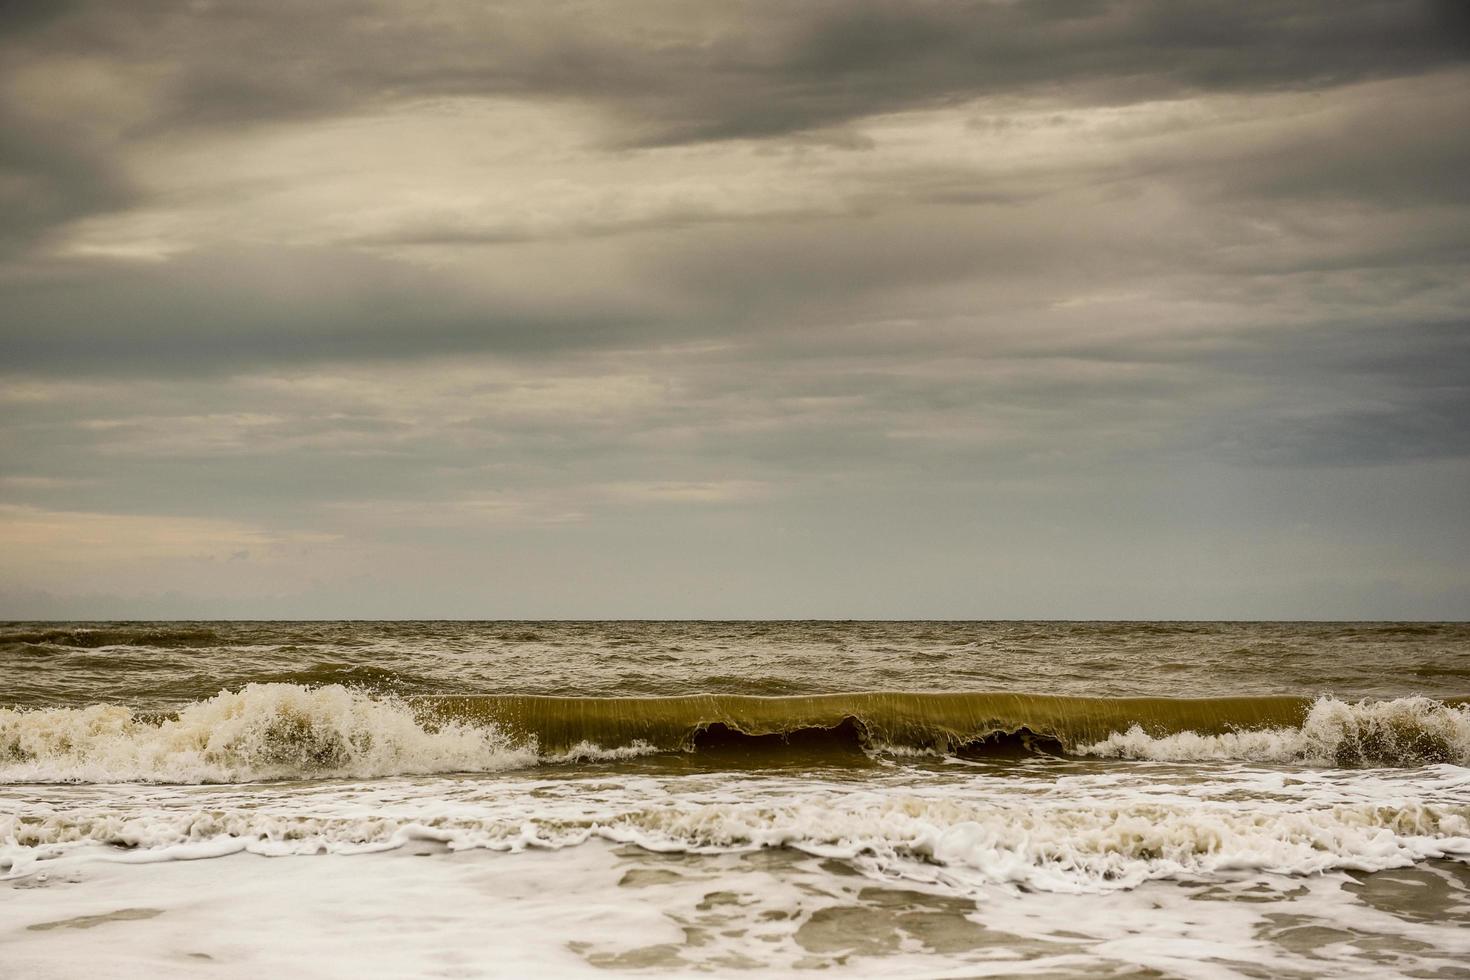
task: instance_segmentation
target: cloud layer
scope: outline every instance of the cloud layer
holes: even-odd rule
[[[1465,617],[1470,614],[1470,333],[1470,22],[1459,3],[986,0],[981,2],[391,4],[8,4],[0,28],[0,601],[0,615]]]

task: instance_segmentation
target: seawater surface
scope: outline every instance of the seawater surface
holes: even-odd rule
[[[589,973],[944,976],[1470,976],[1470,625],[1407,623],[330,623],[0,623],[0,975],[465,976]]]

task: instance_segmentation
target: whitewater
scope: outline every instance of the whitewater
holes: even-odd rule
[[[1457,624],[954,624],[14,624],[0,628],[0,663],[17,682],[0,709],[0,975],[217,975],[517,976],[532,972],[896,975],[1461,976],[1470,946],[1470,709],[1459,687],[1470,661],[1467,629]]]

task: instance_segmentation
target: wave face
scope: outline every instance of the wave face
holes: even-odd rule
[[[554,750],[585,741],[603,745],[647,744],[667,751],[688,751],[708,745],[763,739],[788,740],[825,732],[837,741],[854,740],[869,748],[893,748],[945,753],[1021,738],[1033,748],[1066,751],[1136,726],[1158,734],[1191,730],[1205,733],[1297,724],[1305,717],[1310,701],[1289,697],[1186,699],[1150,698],[1092,698],[1003,693],[862,692],[849,694],[773,697],[730,695],[703,695],[657,698],[577,698],[515,695],[433,698],[422,702],[431,711],[448,719],[486,721]]]
[[[690,753],[734,769],[794,757],[826,765],[884,755],[976,756],[1046,754],[1166,761],[1234,760],[1323,767],[1470,764],[1470,705],[1414,698],[1361,702],[1283,697],[1187,699],[1145,698],[1085,698],[999,693],[947,694],[877,692],[803,697],[693,696],[663,698],[570,698],[505,695],[399,699],[334,685],[253,684],[157,717],[106,704],[82,708],[0,709],[0,782],[106,782],[223,783],[289,779],[499,771],[550,762],[593,762],[659,753]]]

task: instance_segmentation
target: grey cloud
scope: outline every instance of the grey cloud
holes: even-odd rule
[[[513,491],[556,498],[574,488],[621,480],[755,479],[794,493],[846,474],[874,487],[923,475],[941,487],[1027,476],[1051,479],[1084,465],[1099,474],[1166,460],[1176,467],[1214,460],[1275,467],[1379,465],[1469,456],[1470,341],[1459,323],[1344,331],[1333,327],[1221,337],[1185,357],[1135,342],[1046,355],[830,353],[826,361],[773,359],[757,346],[735,355],[602,356],[579,364],[586,380],[623,377],[634,364],[669,383],[655,399],[614,413],[524,415],[510,401],[493,410],[477,409],[458,388],[436,390],[432,362],[415,386],[428,400],[418,409],[376,401],[374,378],[392,385],[394,367],[376,366],[347,392],[321,394],[283,382],[269,398],[247,377],[108,386],[101,393],[9,407],[2,455],[48,477],[96,477],[85,459],[106,459],[107,480],[4,487],[10,501],[87,509],[128,507],[209,516],[256,516],[308,527],[323,519],[320,507],[339,500],[435,501]],[[518,374],[530,392],[570,369],[566,362],[523,366]]]
[[[1470,129],[1456,122],[1470,117],[1470,99],[1460,75],[1450,75],[1435,85],[1424,85],[1420,91],[1408,90],[1395,97],[1342,102],[1340,111],[1323,121],[1304,124],[1250,148],[1233,152],[1227,147],[1225,160],[1196,159],[1199,179],[1211,182],[1228,196],[1254,198],[1274,204],[1284,201],[1313,202],[1333,199],[1398,207],[1431,204],[1462,206],[1470,204],[1470,183],[1458,178],[1470,169]]]
[[[83,135],[59,130],[0,101],[0,259],[29,247],[53,229],[79,218],[122,209],[140,199],[136,190],[115,165],[105,146],[100,146]]]
[[[386,7],[351,4],[95,4],[55,18],[37,44],[55,51],[106,56],[127,64],[169,69],[154,125],[201,125],[287,118],[384,100],[466,94],[532,95],[589,99],[622,112],[652,140],[687,140],[772,135],[834,124],[872,113],[972,96],[1068,90],[1085,100],[1147,98],[1187,91],[1323,85],[1423,71],[1465,54],[1465,21],[1451,2],[1348,0],[1280,4],[1266,0],[1029,0],[1023,3],[963,2],[945,4],[827,0],[799,6],[751,1],[713,12],[659,2],[623,5],[600,16],[570,4]]]
[[[976,98],[1044,97],[1077,105],[1169,97],[1198,92],[1320,87],[1418,73],[1463,60],[1469,35],[1456,3],[1391,0],[1301,3],[1147,0],[921,3],[866,1],[792,5],[755,2],[694,16],[686,6],[645,2],[602,19],[568,4],[469,6],[427,4],[412,10],[351,4],[127,4],[17,5],[10,13],[21,26],[0,43],[28,69],[54,63],[58,88],[76,58],[108,68],[113,86],[147,95],[134,116],[116,119],[116,139],[130,144],[194,131],[313,118],[408,100],[470,95],[571,99],[602,107],[618,120],[616,141],[629,145],[786,136],[843,124],[868,115]],[[32,105],[4,108],[4,235],[23,244],[68,221],[120,208],[137,198],[114,158],[117,149],[62,101],[43,97]],[[1393,193],[1459,192],[1444,166],[1414,165],[1402,171],[1375,171]],[[1359,176],[1330,146],[1320,147],[1329,183]],[[1462,162],[1465,144],[1441,127],[1437,157]],[[992,190],[950,187],[937,193],[950,202]],[[1289,168],[1275,179],[1280,191],[1299,185]]]
[[[977,3],[920,5],[897,3],[847,3],[828,5],[785,40],[766,99],[747,101],[737,89],[726,107],[717,103],[707,122],[690,124],[683,138],[758,136],[835,123],[879,111],[983,96],[1063,94],[1073,102],[1109,102],[1175,96],[1188,92],[1313,86],[1417,72],[1460,56],[1462,43],[1441,28],[1448,18],[1439,6],[1385,2],[1283,4],[1267,2],[1090,2],[1075,0],[1037,0],[1014,4]]]
[[[14,37],[43,26],[70,13],[76,8],[77,4],[74,0],[6,0],[0,7],[0,28],[7,36]]]
[[[1470,343],[1470,326],[1458,320],[1348,326],[1336,321],[1272,330],[1242,330],[1196,336],[1182,347],[1149,341],[1078,346],[1072,354],[1084,363],[1119,363],[1177,369],[1176,382],[1153,407],[1171,417],[1164,446],[1171,454],[1234,461],[1247,465],[1347,467],[1470,457]],[[1147,388],[1136,381],[1116,389],[1120,400],[1146,399]],[[1077,403],[1075,395],[1062,404]]]
[[[541,280],[527,282],[522,289],[472,297],[461,283],[358,252],[303,249],[259,249],[201,253],[158,264],[83,263],[9,287],[7,316],[0,326],[0,356],[9,364],[43,371],[153,373],[235,370],[263,363],[428,356],[467,349],[520,353],[617,344],[655,317],[654,311],[577,296],[564,270],[545,269]],[[539,287],[556,281],[560,288],[538,299]]]
[[[1460,321],[1400,324],[1374,330],[1326,326],[1273,338],[1255,337],[1222,356],[1222,365],[1253,380],[1261,392],[1261,403],[1222,428],[1220,452],[1225,459],[1237,454],[1252,462],[1345,466],[1384,464],[1407,460],[1462,459],[1470,455],[1470,332],[1470,324]]]

